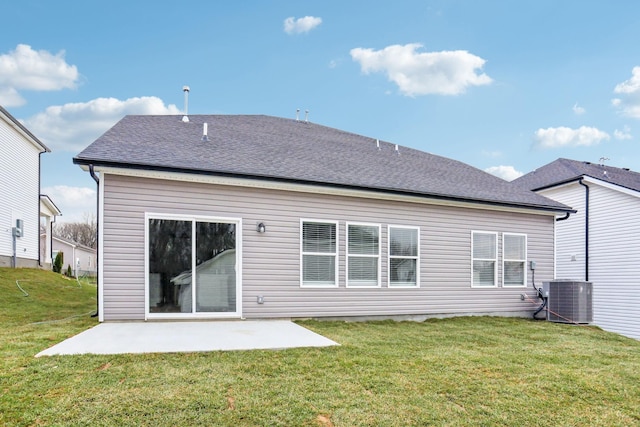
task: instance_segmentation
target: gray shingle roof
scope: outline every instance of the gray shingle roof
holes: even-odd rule
[[[555,211],[570,210],[567,206],[519,187],[461,162],[405,147],[399,147],[397,153],[394,144],[379,141],[379,150],[375,139],[308,122],[260,115],[190,115],[188,124],[181,121],[182,116],[126,116],[73,159],[76,164],[179,171],[193,173],[233,176],[258,179],[266,179],[394,192],[429,197],[526,207]],[[202,141],[203,123],[208,123],[208,141]]]
[[[530,190],[537,190],[576,180],[585,176],[598,179],[607,182],[632,190],[640,191],[640,173],[635,172],[625,168],[620,168],[588,162],[560,158],[523,176],[513,181],[517,185]]]

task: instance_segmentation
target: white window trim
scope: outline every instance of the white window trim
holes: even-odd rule
[[[527,247],[528,241],[527,234],[519,233],[503,233],[502,238],[503,257],[502,264],[502,286],[508,288],[523,288],[527,287]],[[506,258],[505,251],[504,252],[505,244],[505,236],[519,236],[524,237],[524,259],[512,259]],[[513,285],[505,284],[505,266],[504,268],[506,262],[523,262],[523,285]]]
[[[470,271],[470,280],[472,288],[483,289],[489,289],[498,287],[498,260],[499,256],[498,249],[498,243],[499,233],[497,232],[477,230],[472,230],[471,232]],[[495,259],[483,258],[474,258],[474,234],[491,234],[495,236]],[[494,284],[491,286],[478,285],[474,285],[473,272],[473,264],[475,260],[482,261],[494,261]]]
[[[145,212],[144,232],[145,236],[144,246],[145,290],[145,320],[152,319],[163,319],[167,320],[174,319],[199,318],[242,318],[242,218],[221,217],[197,215],[188,215]],[[149,306],[149,219],[159,219],[192,221],[192,229],[195,230],[195,223],[199,221],[204,222],[231,223],[236,224],[236,312],[212,313],[200,313],[196,312],[188,313],[150,313]],[[195,239],[192,239],[192,253],[195,253]],[[192,271],[196,269],[195,260],[192,257]],[[195,294],[195,290],[196,286],[192,286],[192,298]]]
[[[346,282],[346,287],[357,288],[381,288],[381,225],[377,224],[356,222],[347,222],[345,231],[346,249],[346,255],[345,268],[346,274],[345,278]],[[349,226],[359,226],[374,227],[378,229],[378,253],[374,255],[362,254],[349,255]],[[352,285],[349,284],[349,256],[364,258],[377,258],[377,284],[375,285],[362,286]]]
[[[339,246],[340,241],[339,236],[339,221],[317,219],[301,218],[300,220],[299,235],[299,248],[300,256],[299,261],[300,287],[303,288],[330,289],[339,287]],[[304,223],[310,223],[333,224],[335,225],[336,233],[336,250],[334,254],[335,260],[335,274],[334,272],[335,283],[331,285],[323,285],[305,284],[304,281],[303,261],[304,255],[312,255],[329,256],[329,253],[319,253],[309,252],[307,253],[303,252],[303,227]]]
[[[421,254],[420,245],[420,227],[416,226],[396,225],[389,224],[387,227],[387,287],[391,289],[413,289],[420,288],[420,252]],[[391,228],[417,230],[417,256],[391,256]],[[398,285],[392,285],[391,280],[391,259],[416,259],[416,284]]]

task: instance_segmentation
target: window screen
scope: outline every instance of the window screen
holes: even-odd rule
[[[491,287],[496,286],[497,240],[497,233],[472,232],[472,237],[472,282],[473,286],[484,286]]]
[[[337,223],[311,222],[306,221],[302,223],[302,284],[313,286],[333,286],[337,284],[336,279],[337,257]]]
[[[347,266],[348,272],[348,279],[347,286],[379,286],[379,256],[380,252],[379,237],[379,226],[347,224],[347,246],[348,262]]]
[[[389,287],[405,287],[418,286],[418,275],[419,255],[418,245],[419,229],[406,227],[389,227]]]

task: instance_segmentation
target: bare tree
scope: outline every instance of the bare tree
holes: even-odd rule
[[[96,249],[97,247],[97,224],[95,214],[89,213],[85,213],[83,216],[83,222],[65,223],[55,223],[53,229],[54,236],[68,240]]]

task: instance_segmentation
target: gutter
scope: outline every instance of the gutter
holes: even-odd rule
[[[474,199],[461,196],[446,195],[433,193],[421,193],[390,188],[376,187],[365,187],[354,185],[325,182],[312,181],[300,179],[247,174],[230,172],[220,172],[148,165],[130,163],[125,165],[119,162],[99,161],[98,166],[126,169],[199,175],[228,178],[237,178],[282,183],[322,186],[341,189],[366,191],[436,200],[454,202],[522,209],[528,209],[546,212],[567,213],[575,213],[575,210],[558,207],[512,202],[504,202],[481,199]],[[87,166],[91,169],[97,164],[87,159],[74,158],[72,163]]]
[[[38,209],[38,219],[36,225],[37,229],[38,243],[38,268],[42,268],[43,266],[41,258],[41,249],[40,226],[40,210],[41,178],[41,156],[43,153],[42,151],[38,153],[39,157],[38,162]]]
[[[100,227],[99,228],[100,220],[100,209],[99,211],[100,203],[99,197],[100,191],[100,182],[99,178],[95,175],[94,168],[94,164],[89,164],[89,171],[90,175],[95,181],[97,186],[96,197],[96,262],[96,281],[98,281],[100,276],[99,265],[100,265],[99,260],[100,255],[99,251]],[[99,296],[100,298],[99,290],[100,286],[97,282],[96,289],[96,313],[92,314],[91,317],[95,317],[99,316]]]
[[[577,181],[581,186],[585,187],[585,281],[589,281],[589,203],[590,195],[589,193],[590,187],[583,182],[583,176]]]

